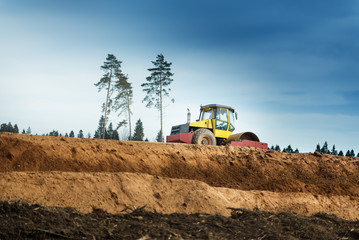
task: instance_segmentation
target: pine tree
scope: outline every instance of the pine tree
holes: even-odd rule
[[[1,124],[0,128],[0,132],[6,132],[7,130],[7,125],[8,124],[5,123]]]
[[[136,123],[132,140],[137,141],[143,141],[144,133],[143,125],[141,119],[139,119]]]
[[[121,74],[121,64],[122,62],[117,60],[115,56],[112,54],[108,54],[108,55],[104,64],[101,68],[104,72],[103,76],[98,83],[95,84],[96,87],[98,87],[98,91],[100,91],[104,88],[106,88],[107,92],[106,102],[103,104],[104,120],[102,128],[103,132],[98,134],[104,138],[105,138],[107,116],[110,112],[110,110],[112,107],[112,100],[111,96],[115,90],[114,77],[115,79],[117,75]]]
[[[294,152],[295,153],[299,153],[299,151],[297,147]]]
[[[58,131],[57,131],[54,130],[47,135],[51,136],[59,136],[59,135]]]
[[[107,128],[105,139],[114,139],[112,138],[113,136],[113,130],[114,132],[113,128],[112,121],[109,125],[108,130]]]
[[[164,140],[165,139],[161,138],[161,131],[160,129],[156,137],[156,142],[164,142]]]
[[[94,134],[94,138],[102,138],[100,137],[101,135],[97,129]]]
[[[128,82],[128,76],[123,74],[120,72],[115,74],[117,75],[116,76],[117,80],[115,84],[116,91],[118,92],[117,96],[115,97],[114,106],[114,110],[116,111],[121,110],[118,114],[119,116],[123,114],[124,112],[127,117],[127,120],[122,120],[122,121],[118,123],[118,127],[115,129],[119,129],[122,125],[129,125],[129,139],[131,139],[132,138],[131,133],[132,135],[131,114],[132,114],[131,107],[131,106],[133,102],[133,92],[132,88],[131,83]]]
[[[112,135],[112,139],[117,140],[119,140],[119,135],[117,130],[114,130]]]
[[[291,145],[288,145],[287,149],[286,147],[286,152],[291,153],[293,153],[293,149],[292,149]]]
[[[323,146],[324,147],[322,147],[320,152],[326,154],[330,153],[330,152],[328,148],[328,144],[326,140],[324,144]]]
[[[286,153],[287,152],[286,148],[283,148],[282,152]]]
[[[83,130],[79,130],[79,132],[77,136],[79,138],[84,138]]]
[[[338,154],[338,156],[344,156],[343,151],[341,149]]]
[[[26,132],[26,134],[31,134],[31,128],[29,126]]]
[[[270,150],[274,150],[274,146],[272,145],[270,148]]]
[[[280,147],[278,146],[280,145],[276,145],[274,150],[277,151],[281,151]]]
[[[349,150],[348,149],[345,155],[347,157],[351,156],[351,154]]]
[[[14,127],[14,133],[19,133],[19,129],[17,124],[15,124]]]
[[[355,157],[355,153],[353,149],[350,151],[350,156]]]
[[[338,155],[338,153],[335,147],[335,145],[333,145],[332,149],[330,153],[330,154],[334,155]]]
[[[13,127],[10,121],[7,126],[7,132],[13,132]]]
[[[316,147],[316,150],[315,151],[320,153],[321,152],[321,148],[319,142]]]
[[[156,60],[151,63],[156,67],[147,69],[151,72],[151,75],[145,79],[148,81],[140,86],[143,87],[143,91],[146,92],[146,95],[142,102],[147,102],[146,107],[150,108],[153,107],[157,108],[160,112],[161,132],[161,139],[163,139],[163,98],[167,96],[168,98],[171,90],[169,87],[173,80],[171,77],[174,75],[171,71],[171,67],[172,63],[164,60],[164,56],[162,54],[158,54]],[[174,102],[174,99],[171,100]]]
[[[69,136],[70,137],[75,137],[74,131],[72,130],[71,129]]]
[[[94,138],[104,138],[102,134],[104,133],[104,121],[105,123],[104,117],[102,114],[99,121],[99,124],[97,130],[95,131]]]
[[[359,151],[357,155],[356,157],[359,157]]]

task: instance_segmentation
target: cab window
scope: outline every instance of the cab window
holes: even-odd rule
[[[220,112],[220,119],[224,121],[228,121],[227,110],[228,109],[222,109],[221,107]]]
[[[228,122],[220,121],[222,120],[217,120],[216,123],[216,129],[219,130],[224,130],[226,131],[228,127]]]
[[[211,109],[208,110],[203,112],[202,119],[203,120],[211,119],[211,115],[212,113]]]

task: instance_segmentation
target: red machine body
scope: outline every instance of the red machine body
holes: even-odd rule
[[[193,135],[193,133],[189,132],[191,133],[181,133],[173,135],[167,136],[166,138],[166,142],[184,143],[192,144],[191,143]]]
[[[191,132],[189,133],[181,133],[173,135],[167,136],[166,138],[166,142],[182,143],[186,143],[191,144],[192,142],[193,133]],[[252,147],[264,149],[267,149],[268,147],[267,143],[264,143],[256,141],[246,140],[247,139],[240,141],[232,141],[228,143],[233,146]]]

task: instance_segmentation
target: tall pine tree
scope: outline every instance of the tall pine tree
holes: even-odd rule
[[[132,88],[131,83],[128,82],[128,78],[127,74],[126,76],[120,72],[119,71],[116,75],[117,80],[115,84],[116,89],[118,93],[115,98],[115,100],[114,107],[115,111],[121,110],[120,111],[118,115],[120,115],[124,112],[127,116],[127,120],[120,121],[116,129],[118,129],[123,125],[127,125],[128,123],[129,129],[129,140],[132,138],[131,133],[132,133],[131,120],[131,116],[132,112],[131,110],[131,106],[133,102],[133,92]]]
[[[161,139],[163,139],[163,97],[169,97],[169,93],[172,89],[169,87],[173,80],[172,77],[174,75],[171,71],[171,67],[172,63],[165,61],[163,54],[158,54],[156,60],[157,61],[151,61],[155,68],[150,68],[147,70],[151,73],[149,77],[146,78],[147,82],[142,84],[143,90],[147,94],[143,100],[148,108],[154,107],[158,109],[160,113],[161,135]],[[174,102],[174,99],[171,100]]]
[[[108,54],[108,55],[104,64],[101,68],[104,72],[103,76],[98,83],[94,84],[97,88],[98,86],[98,91],[100,91],[105,88],[107,92],[106,99],[105,103],[103,105],[104,119],[103,126],[102,131],[103,129],[102,135],[101,133],[102,138],[105,138],[107,116],[110,112],[110,110],[112,106],[112,95],[115,90],[115,83],[114,79],[119,75],[121,74],[121,64],[122,62],[117,60],[115,56],[112,54]]]

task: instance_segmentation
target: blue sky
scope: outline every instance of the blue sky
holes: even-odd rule
[[[240,119],[235,123],[237,132],[252,131],[270,145],[278,144],[283,147],[289,144],[303,152],[313,151],[316,145],[325,141],[341,150],[353,149],[358,153],[359,115],[359,66],[359,3],[353,0],[339,1],[290,1],[286,0],[230,1],[69,1],[32,1],[0,0],[0,122],[17,123],[21,129],[31,127],[33,133],[41,134],[56,130],[63,133],[82,130],[93,134],[97,126],[106,92],[98,92],[93,84],[99,81],[103,73],[100,68],[109,52],[113,54],[122,62],[122,69],[129,77],[134,89],[133,119],[142,118],[146,137],[153,141],[160,127],[158,112],[154,109],[147,109],[142,102],[144,94],[140,86],[149,74],[148,69],[158,53],[162,53],[167,61],[172,62],[172,71],[175,75],[171,95],[177,101],[173,104],[167,99],[164,119],[165,133],[169,134],[171,126],[186,122],[186,108],[192,111],[192,120],[196,120],[200,104],[216,103],[230,105],[237,110]],[[115,123],[122,119],[111,113],[110,120]],[[126,130],[122,129],[120,134],[126,136]]]

